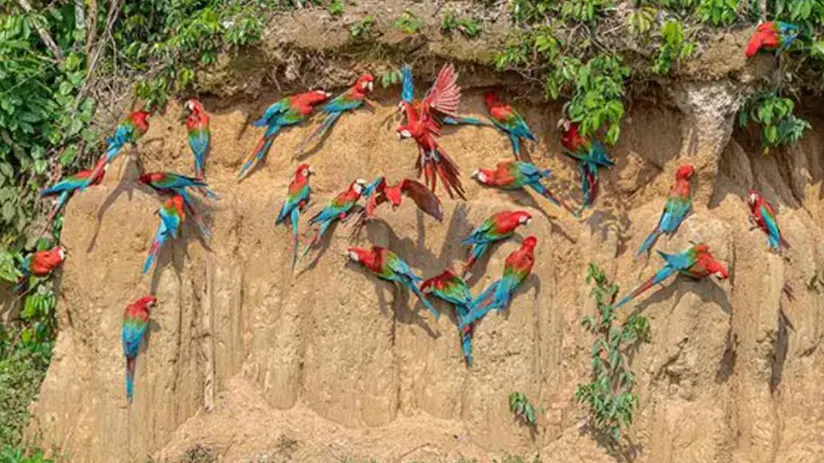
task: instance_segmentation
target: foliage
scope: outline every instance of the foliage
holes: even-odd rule
[[[402,72],[398,69],[393,69],[395,70],[388,71],[378,75],[378,79],[381,83],[382,88],[386,88],[392,85],[394,85],[402,81]]]
[[[737,19],[738,0],[701,0],[697,9],[697,16],[704,22],[709,22],[716,26],[727,26],[733,23]]]
[[[630,33],[635,36],[647,33],[652,27],[656,18],[657,10],[650,7],[642,7],[640,8],[634,9],[627,15],[627,25]]]
[[[41,449],[15,448],[6,444],[0,450],[0,462],[5,463],[53,463],[53,460],[46,458],[44,453]]]
[[[754,95],[747,103],[739,114],[739,125],[746,127],[751,121],[762,126],[761,140],[765,153],[771,147],[790,144],[798,140],[803,134],[804,130],[812,127],[806,120],[796,117],[793,113],[795,105],[791,99],[782,97],[776,92],[765,92]]]
[[[516,419],[527,425],[533,429],[535,429],[537,425],[537,410],[530,402],[524,393],[520,392],[513,392],[509,394],[509,404],[511,412],[515,415]]]
[[[589,22],[593,21],[601,10],[607,6],[607,0],[568,0],[561,2],[561,15],[565,18],[583,22]]]
[[[595,428],[610,436],[617,442],[620,438],[621,429],[630,426],[639,397],[632,391],[636,382],[635,376],[629,369],[626,353],[637,348],[639,344],[649,342],[651,338],[650,325],[646,318],[637,314],[629,316],[625,322],[619,325],[616,321],[616,315],[613,303],[619,290],[618,286],[609,282],[603,271],[594,264],[589,264],[586,281],[595,285],[591,293],[597,304],[598,312],[596,317],[588,316],[583,318],[582,325],[596,337],[591,353],[592,374],[590,383],[580,384],[576,387],[575,396],[579,402],[589,404],[592,422]]]
[[[419,18],[409,11],[405,11],[401,16],[394,21],[393,26],[399,30],[406,34],[413,34],[418,33],[423,24],[423,20]]]
[[[449,34],[456,30],[469,39],[479,36],[483,29],[482,22],[478,19],[462,17],[458,17],[454,11],[449,11],[442,20],[441,25],[442,33]]]
[[[367,16],[356,22],[349,26],[350,35],[354,38],[359,39],[364,39],[371,38],[372,34],[372,28],[374,25],[375,19],[373,15],[367,15]]]
[[[661,28],[661,36],[664,42],[660,50],[658,57],[654,66],[654,72],[661,74],[667,74],[675,63],[683,59],[689,58],[695,51],[696,47],[695,43],[685,40],[683,24],[679,21],[675,20],[667,20]]]
[[[334,0],[327,6],[327,10],[330,15],[334,17],[338,17],[342,15],[344,11],[344,4],[342,0]]]
[[[31,344],[13,344],[13,340],[8,339],[6,332],[3,342],[7,344],[6,352],[0,360],[0,445],[17,446],[21,444],[23,429],[28,421],[28,406],[36,396],[49,364],[51,353],[51,343]]]

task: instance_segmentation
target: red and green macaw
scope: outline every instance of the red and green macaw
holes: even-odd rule
[[[484,253],[493,242],[507,239],[512,236],[517,228],[522,225],[529,225],[533,215],[525,211],[520,210],[516,211],[504,211],[496,213],[489,217],[466,238],[461,243],[471,245],[470,254],[463,271],[464,277],[467,278],[471,275],[469,271],[472,266]]]
[[[64,262],[67,254],[66,250],[58,245],[49,250],[38,251],[28,254],[23,260],[19,269],[20,276],[14,289],[14,291],[19,293],[26,288],[33,278],[45,277],[49,275],[53,270]]]
[[[310,242],[305,248],[302,257],[309,253],[310,250],[315,247],[326,232],[331,224],[338,220],[347,220],[353,208],[359,200],[367,184],[365,180],[361,179],[357,179],[350,184],[347,190],[339,194],[309,220],[310,225],[320,224],[316,231],[314,236]]]
[[[54,205],[47,218],[47,224],[50,224],[55,216],[65,205],[70,197],[79,189],[83,186],[92,174],[94,170],[84,170],[68,176],[62,179],[53,186],[43,189],[40,193],[40,197],[57,197],[54,201]],[[101,158],[102,168],[96,178],[91,179],[90,185],[98,185],[102,180],[108,167]]]
[[[460,100],[461,89],[457,84],[457,75],[452,64],[448,64],[441,69],[435,82],[423,99],[418,110],[412,105],[407,105],[406,123],[395,129],[400,139],[413,138],[417,144],[419,155],[416,164],[418,175],[424,174],[425,183],[434,193],[437,183],[437,178],[440,178],[450,198],[454,198],[454,193],[465,200],[463,187],[460,180],[460,173],[456,164],[435,139],[441,135],[441,121],[444,116],[457,117],[456,113]]]
[[[288,188],[287,197],[275,221],[276,225],[282,223],[288,218],[291,223],[291,228],[293,240],[293,254],[292,267],[294,267],[297,258],[298,244],[298,227],[300,214],[307,208],[310,202],[311,190],[309,183],[309,177],[314,174],[314,170],[308,164],[304,163],[299,165],[295,172],[294,177]]]
[[[475,299],[470,313],[460,322],[459,329],[463,329],[481,318],[492,309],[499,311],[506,309],[514,293],[530,274],[535,261],[534,251],[537,244],[537,237],[529,236],[523,240],[520,248],[509,255],[506,259],[502,278],[489,285],[479,297]]]
[[[128,400],[131,404],[134,394],[134,376],[136,363],[136,359],[139,353],[140,344],[149,326],[150,311],[156,303],[156,298],[153,296],[144,296],[133,303],[128,305],[124,312],[121,332],[121,336],[124,353],[126,360],[126,392]]]
[[[757,54],[759,50],[777,51],[779,53],[787,49],[797,37],[799,33],[799,28],[794,24],[776,21],[769,21],[761,24],[757,27],[756,32],[752,35],[747,44],[746,55],[748,58]]]
[[[750,221],[753,222],[767,234],[769,247],[774,250],[778,250],[782,247],[789,248],[789,243],[784,239],[778,226],[773,208],[756,190],[750,190],[747,197],[747,202],[751,210]]]
[[[323,111],[326,115],[325,119],[318,129],[310,136],[302,142],[296,150],[298,154],[302,152],[309,143],[316,138],[324,135],[346,111],[352,111],[361,107],[366,99],[366,95],[374,89],[374,77],[367,73],[362,75],[356,80],[355,84],[346,91],[335,98],[324,107]]]
[[[176,238],[179,233],[180,227],[185,218],[183,197],[178,194],[174,194],[171,198],[167,199],[158,211],[161,221],[143,268],[143,273],[147,274],[158,254],[160,249],[168,238]]]
[[[558,127],[563,129],[560,141],[567,155],[579,161],[583,198],[581,209],[587,208],[593,205],[598,194],[599,188],[599,178],[598,171],[599,167],[608,168],[614,165],[604,147],[597,139],[581,136],[579,132],[579,124],[565,119],[561,119]]]
[[[524,138],[534,142],[536,140],[534,136],[521,115],[509,105],[501,102],[494,92],[488,91],[485,95],[485,103],[494,126],[505,133],[509,138],[516,159],[520,159],[520,139]]]
[[[395,254],[387,249],[378,246],[374,246],[370,249],[352,247],[347,250],[347,254],[351,260],[358,263],[384,280],[399,283],[412,291],[432,314],[438,320],[439,314],[434,308],[417,286],[422,279],[414,273],[405,261]]]
[[[262,117],[252,124],[256,127],[266,127],[266,130],[253,151],[242,166],[238,176],[239,181],[255,166],[263,159],[273,143],[276,136],[282,128],[300,124],[307,120],[315,106],[327,100],[332,94],[319,90],[314,90],[284,98],[269,106]]]
[[[453,305],[457,323],[460,324],[464,317],[468,315],[472,306],[473,298],[466,282],[450,268],[446,268],[441,274],[425,280],[420,286],[421,292],[425,294],[432,294],[441,299]],[[463,354],[467,365],[471,367],[472,361],[471,343],[472,331],[472,325],[469,325],[459,330]]]
[[[403,195],[410,197],[420,210],[439,221],[443,221],[443,207],[438,197],[424,185],[417,181],[409,179],[403,179],[397,184],[388,187],[385,178],[381,176],[376,179],[365,188],[363,195],[366,201],[365,212],[367,218],[374,218],[374,211],[380,205],[387,202],[391,203],[393,210],[397,208],[402,202]]]
[[[657,226],[649,235],[642,244],[640,249],[636,253],[637,256],[649,251],[657,239],[662,234],[673,235],[685,217],[691,209],[691,179],[695,172],[693,166],[689,165],[680,166],[676,173],[676,177],[666,201],[664,210]]]
[[[184,109],[189,112],[186,118],[186,124],[188,141],[194,157],[194,164],[195,176],[199,178],[205,178],[205,163],[207,155],[210,149],[210,129],[209,127],[210,117],[201,102],[196,99],[190,99],[184,104]]]
[[[498,162],[495,169],[479,169],[474,171],[471,176],[481,184],[509,191],[523,189],[530,187],[555,205],[563,208],[576,216],[576,212],[541,183],[542,179],[551,177],[550,169],[541,170],[534,165],[527,162],[512,160]]]
[[[158,193],[179,195],[183,198],[184,204],[189,211],[198,227],[203,237],[207,240],[211,239],[211,232],[203,219],[196,209],[196,203],[194,199],[187,190],[187,188],[194,188],[210,199],[217,199],[218,197],[212,190],[208,188],[208,184],[202,179],[189,177],[170,172],[153,172],[142,174],[138,179],[139,182],[150,187]]]
[[[408,120],[407,116],[410,112],[414,112],[416,119],[421,111],[421,100],[414,100],[414,84],[411,66],[404,64],[401,69],[402,75],[402,87],[401,100],[398,105],[398,110],[404,118]],[[488,126],[492,124],[476,118],[454,115],[441,114],[440,117],[441,122],[448,125],[477,125]]]
[[[114,136],[107,139],[108,147],[105,157],[98,162],[93,171],[81,188],[81,190],[85,190],[100,173],[107,164],[111,163],[126,143],[136,144],[137,140],[143,136],[149,129],[149,120],[151,113],[142,110],[130,113],[127,118],[120,122],[117,127]]]
[[[665,260],[665,265],[653,276],[619,301],[614,307],[617,309],[655,285],[661,283],[672,275],[678,272],[696,279],[701,279],[711,275],[720,280],[728,279],[728,273],[725,267],[714,258],[706,244],[699,243],[678,254],[668,254],[658,251],[659,255]]]

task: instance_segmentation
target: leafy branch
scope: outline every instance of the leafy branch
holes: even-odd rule
[[[520,422],[530,427],[534,431],[537,429],[537,410],[530,402],[524,393],[520,392],[513,392],[509,394],[509,405],[511,411]]]

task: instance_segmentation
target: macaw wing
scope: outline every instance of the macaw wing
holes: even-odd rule
[[[279,223],[289,215],[294,208],[298,207],[301,202],[309,199],[311,191],[309,185],[304,185],[295,195],[290,192],[279,213],[276,222]]]
[[[134,133],[134,126],[130,123],[122,123],[117,126],[114,136],[109,139],[110,145],[122,146],[126,144],[132,137]]]
[[[665,260],[666,264],[674,269],[681,270],[689,268],[693,263],[690,259],[686,253],[670,254],[658,250],[657,252],[661,258]]]
[[[455,117],[460,102],[461,90],[457,83],[457,74],[454,67],[451,63],[446,65],[441,69],[435,82],[422,101],[422,105],[421,114],[430,117],[434,117],[433,111]]]
[[[366,196],[366,204],[365,208],[367,217],[373,217],[375,209],[387,199],[385,194],[386,188],[386,183],[384,177],[380,177],[368,185],[365,190],[364,196]]]
[[[209,146],[209,142],[210,136],[209,130],[205,128],[191,130],[188,135],[190,146],[195,154],[200,155],[205,154]]]
[[[492,230],[494,226],[493,220],[487,219],[471,233],[468,237],[462,241],[467,244],[472,244],[480,242],[486,242],[489,240],[487,238],[488,232]]]
[[[175,209],[168,210],[164,207],[165,208],[161,208],[159,214],[161,218],[161,227],[165,227],[165,230],[169,233],[172,238],[176,237],[182,220],[182,218]]]
[[[665,233],[671,233],[676,230],[690,209],[690,201],[675,197],[669,197],[665,206],[665,210],[661,218],[659,225],[660,230]]]
[[[611,167],[614,165],[614,161],[610,158],[603,145],[598,141],[594,140],[588,154],[586,161],[597,165],[601,167]]]
[[[439,221],[443,221],[443,208],[440,200],[433,192],[424,185],[416,180],[405,179],[395,188],[386,188],[386,195],[393,204],[398,205],[401,201],[401,193],[405,194],[412,199],[421,210]]]
[[[402,101],[407,103],[412,104],[414,100],[414,83],[413,79],[412,70],[410,66],[404,64],[401,70],[402,74],[402,90],[401,97]]]
[[[334,201],[325,207],[309,220],[313,224],[320,222],[324,222],[332,220],[351,209],[352,203],[346,204],[336,204]]]
[[[338,96],[330,102],[324,106],[324,112],[330,113],[341,112],[355,109],[361,106],[362,102],[359,100],[349,98],[349,90]]]
[[[763,221],[767,228],[768,234],[777,241],[779,241],[781,236],[780,234],[780,230],[778,226],[773,212],[769,208],[762,204],[760,207],[760,213],[762,217]]]
[[[284,98],[269,106],[266,110],[262,117],[253,123],[253,126],[258,127],[264,127],[275,122],[276,116],[284,113],[289,110],[291,106],[288,98]]]
[[[66,191],[71,191],[79,188],[83,185],[90,174],[88,171],[84,171],[66,178],[60,181],[54,185],[41,191],[40,196],[45,196],[52,195]],[[85,174],[85,176],[81,176],[81,174]]]
[[[394,274],[406,277],[413,282],[420,281],[420,277],[417,276],[408,265],[408,264],[399,257],[393,255],[393,258],[387,259],[385,264]]]

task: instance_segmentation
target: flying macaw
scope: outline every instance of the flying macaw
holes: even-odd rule
[[[59,246],[56,246],[49,250],[38,251],[28,254],[23,260],[19,270],[21,274],[14,289],[15,292],[21,292],[29,283],[32,277],[43,277],[47,276],[57,267],[63,263],[66,257],[67,253],[65,249]]]
[[[194,157],[194,164],[195,176],[198,178],[205,178],[205,163],[207,155],[210,149],[210,129],[209,127],[210,117],[201,102],[196,99],[190,99],[184,104],[184,109],[189,112],[186,118],[186,124],[188,141]]]
[[[443,218],[443,207],[438,197],[424,185],[415,180],[403,179],[397,185],[387,186],[385,178],[381,176],[368,185],[364,192],[366,200],[365,213],[367,218],[372,218],[376,207],[388,201],[392,206],[393,210],[400,206],[404,194],[413,200],[420,210],[441,222]]]
[[[457,76],[453,65],[448,64],[441,69],[435,82],[423,99],[420,105],[420,111],[415,111],[412,105],[407,106],[406,119],[406,124],[399,126],[396,130],[400,139],[413,138],[418,146],[419,155],[416,165],[419,177],[423,172],[426,183],[434,193],[439,176],[450,198],[454,198],[455,193],[465,200],[464,190],[459,177],[460,173],[456,164],[435,139],[441,135],[441,118],[445,116],[455,117],[460,100],[460,87],[456,84]]]
[[[77,190],[81,188],[86,181],[92,174],[94,170],[84,170],[68,176],[62,179],[53,186],[43,189],[40,193],[40,197],[57,196],[54,201],[54,205],[46,220],[49,225],[58,212],[64,207],[68,200]],[[101,182],[109,165],[104,163],[97,177],[92,179],[90,185],[96,185]]]
[[[276,225],[282,223],[288,218],[291,223],[291,228],[293,240],[293,254],[292,267],[294,267],[297,258],[298,244],[298,227],[300,214],[307,208],[310,202],[311,189],[309,185],[309,177],[314,174],[314,170],[307,164],[305,163],[298,166],[295,172],[294,177],[288,188],[287,197],[275,221]]]
[[[182,195],[176,194],[165,201],[163,205],[158,211],[161,221],[143,268],[143,273],[147,274],[158,254],[160,249],[169,237],[173,238],[177,237],[182,223],[185,219],[184,206],[184,201]]]
[[[421,284],[420,289],[424,294],[432,294],[441,299],[453,305],[455,312],[458,324],[468,315],[472,308],[473,298],[469,289],[465,281],[450,268],[446,268],[441,274],[426,280]],[[471,345],[472,329],[471,324],[459,330],[463,354],[467,365],[471,367],[472,361]]]
[[[520,160],[520,139],[523,138],[534,142],[536,140],[534,136],[521,115],[509,105],[501,102],[494,92],[488,91],[485,95],[485,103],[490,116],[490,119],[497,128],[507,134],[512,146],[513,152],[516,159]]]
[[[491,284],[484,291],[473,303],[473,307],[469,314],[465,316],[459,325],[459,329],[465,328],[482,317],[491,310],[501,311],[507,307],[514,293],[530,274],[535,260],[534,251],[537,244],[537,238],[532,235],[523,240],[521,247],[509,255],[506,259],[502,278]]]
[[[212,190],[208,188],[208,184],[202,179],[189,177],[170,172],[152,172],[143,174],[138,179],[139,182],[150,187],[159,193],[163,193],[180,195],[183,198],[184,204],[189,211],[196,223],[203,237],[208,240],[211,239],[211,232],[203,219],[197,211],[195,206],[196,204],[194,199],[187,190],[187,188],[193,188],[198,190],[208,198],[213,199],[219,198]]]
[[[314,236],[310,242],[305,248],[302,257],[309,253],[312,248],[316,246],[319,241],[324,235],[331,224],[337,220],[346,220],[367,186],[366,180],[361,179],[357,179],[350,184],[347,190],[339,194],[309,220],[310,225],[320,224],[316,231]]]
[[[398,112],[408,121],[407,115],[410,111],[414,112],[416,120],[420,112],[421,102],[414,99],[414,84],[411,66],[404,64],[401,69],[402,75],[402,87],[401,100],[398,105]],[[485,121],[476,118],[460,116],[441,115],[441,122],[448,125],[477,125],[490,126],[491,124]]]
[[[466,238],[462,242],[462,243],[471,245],[470,254],[463,271],[464,277],[468,278],[472,275],[469,271],[471,267],[484,253],[493,242],[507,239],[512,236],[517,228],[521,225],[529,225],[532,215],[525,211],[520,210],[516,211],[504,211],[496,213],[489,217]]]
[[[387,249],[378,246],[374,246],[370,249],[352,247],[347,250],[347,254],[350,259],[360,264],[367,269],[374,273],[381,279],[392,282],[397,282],[411,290],[419,299],[422,303],[433,315],[438,320],[439,314],[434,308],[417,286],[422,279],[414,273],[405,261],[395,254]]]
[[[81,190],[85,190],[100,173],[104,167],[113,161],[125,144],[129,143],[136,144],[137,140],[143,136],[149,129],[149,120],[151,113],[142,110],[130,113],[127,118],[120,122],[117,127],[114,136],[107,139],[108,147],[105,157],[98,162],[93,171],[81,188]]]
[[[655,285],[659,284],[672,275],[679,272],[695,279],[701,279],[711,275],[720,280],[728,279],[728,273],[725,267],[716,260],[709,251],[707,244],[699,243],[678,254],[668,254],[658,251],[659,255],[666,261],[665,265],[657,273],[618,302],[613,308],[617,309]]]
[[[126,392],[128,400],[131,404],[134,394],[134,378],[136,359],[139,353],[140,344],[149,326],[150,309],[156,304],[156,298],[153,296],[144,296],[133,303],[128,305],[124,311],[121,334],[123,348],[126,359]]]
[[[582,209],[592,206],[599,192],[599,178],[598,171],[599,167],[609,168],[614,165],[604,147],[597,139],[582,137],[579,132],[579,124],[561,118],[559,125],[563,130],[560,140],[566,154],[579,161],[583,198]]]
[[[767,234],[769,247],[774,250],[778,250],[782,247],[789,248],[789,243],[784,239],[778,226],[773,208],[756,190],[750,190],[747,197],[747,202],[751,210],[750,221],[753,222]]]
[[[242,166],[238,176],[238,180],[242,179],[249,171],[261,161],[271,147],[276,136],[282,128],[299,124],[307,120],[315,106],[327,100],[332,94],[319,90],[314,90],[284,98],[269,106],[262,117],[252,124],[256,127],[266,127],[266,130],[253,151]]]
[[[300,144],[296,151],[299,155],[305,148],[309,142],[318,137],[323,136],[336,122],[344,112],[351,111],[360,108],[366,99],[366,95],[374,89],[374,77],[367,73],[362,75],[356,80],[355,84],[346,91],[335,98],[323,108],[326,118],[317,130]]]
[[[649,250],[661,234],[665,234],[672,235],[677,229],[691,208],[691,179],[695,172],[693,166],[689,165],[680,166],[676,173],[675,180],[672,186],[668,197],[666,201],[664,210],[657,226],[648,236],[642,244],[640,249],[636,253],[636,257]]]
[[[555,205],[563,208],[576,216],[576,212],[541,183],[541,179],[551,177],[551,170],[541,170],[534,165],[526,162],[513,160],[498,161],[495,169],[479,169],[474,171],[471,176],[481,184],[509,191],[523,189],[530,187]]]
[[[799,29],[796,25],[789,23],[774,21],[769,21],[761,24],[757,27],[756,32],[752,35],[747,44],[746,55],[748,58],[757,54],[759,50],[776,51],[780,53],[787,49],[797,37],[799,33]]]

